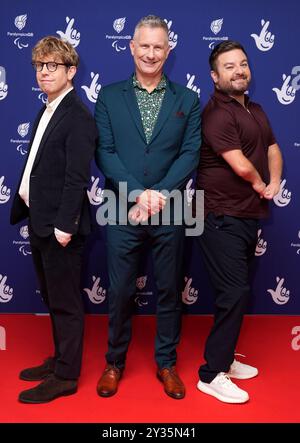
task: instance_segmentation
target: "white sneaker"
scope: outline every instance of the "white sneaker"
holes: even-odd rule
[[[234,360],[230,367],[230,371],[226,374],[231,378],[242,379],[249,379],[255,377],[258,373],[258,369],[249,365],[245,364],[242,363],[236,360]]]
[[[211,383],[204,383],[200,379],[196,387],[201,391],[207,394],[211,395],[215,397],[219,400],[223,402],[230,403],[244,403],[249,400],[249,396],[247,392],[241,389],[235,384],[231,380],[226,373],[220,372],[212,381]]]

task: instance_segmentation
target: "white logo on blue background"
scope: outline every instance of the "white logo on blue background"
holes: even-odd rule
[[[172,24],[173,23],[172,20],[168,21],[169,20],[165,19],[164,20],[167,25],[169,31],[168,34],[169,41],[169,45],[172,51],[177,45],[178,41],[178,36],[175,32],[171,30]]]
[[[10,197],[10,192],[11,192],[10,188],[7,187],[4,183],[5,176],[1,176],[0,179],[0,204],[4,204],[7,203]]]
[[[101,85],[102,84],[98,83],[99,75],[98,73],[91,72],[90,77],[91,75],[91,82],[89,86],[84,85],[80,87],[85,91],[86,95],[90,102],[95,103],[96,103],[98,95],[101,89]]]
[[[265,254],[267,247],[267,241],[266,241],[261,237],[262,229],[259,229],[258,232],[258,238],[256,246],[255,255],[256,256],[261,256],[264,254]]]
[[[186,77],[187,79],[187,83],[186,87],[197,93],[199,98],[200,98],[200,88],[199,88],[194,84],[195,78],[195,76],[196,75],[187,73]]]
[[[93,176],[91,177],[92,185],[90,190],[87,190],[87,194],[90,202],[90,204],[95,206],[99,205],[103,202],[103,198],[104,190],[100,187],[98,187],[98,186],[100,179],[99,177],[95,177]]]
[[[282,179],[281,182],[279,192],[274,196],[273,200],[275,204],[279,207],[283,207],[288,205],[290,203],[292,195],[292,194],[293,193],[286,188],[285,189],[286,179]]]
[[[218,19],[211,22],[210,28],[212,32],[216,35],[217,34],[221,31],[223,23],[223,18],[219,19]]]
[[[192,278],[185,277],[185,287],[182,293],[182,302],[188,305],[194,304],[197,301],[198,297],[198,290],[193,287],[192,286]]]
[[[25,15],[20,15],[16,17],[14,23],[16,27],[20,30],[21,30],[25,27],[27,19],[27,14],[23,14]]]
[[[117,33],[120,33],[124,28],[126,20],[126,17],[122,17],[124,18],[119,18],[114,20],[113,25],[113,27]]]
[[[80,44],[80,32],[76,30],[73,26],[76,19],[72,18],[66,17],[65,21],[66,19],[67,26],[64,32],[59,30],[55,32],[60,36],[61,39],[65,39],[66,40],[75,48]]]
[[[4,67],[0,66],[0,100],[3,100],[7,97],[8,93],[8,86],[6,82],[6,71]]]
[[[262,52],[268,51],[273,47],[275,38],[274,34],[270,34],[272,33],[268,30],[269,24],[270,26],[270,21],[266,21],[262,18],[261,23],[262,28],[259,35],[254,33],[250,36],[254,38],[257,47],[260,51],[264,51]]]
[[[106,34],[105,38],[111,40],[113,40],[111,46],[117,51],[115,52],[120,52],[125,51],[127,47],[125,43],[121,43],[122,40],[131,40],[131,35],[120,35],[120,32],[124,30],[125,25],[126,21],[126,17],[121,17],[123,18],[118,18],[114,20],[113,24],[113,28],[117,33],[119,35],[110,35]]]
[[[282,75],[283,83],[280,89],[275,87],[271,89],[276,93],[278,101],[283,105],[287,105],[291,104],[294,100],[296,95],[296,89],[292,88],[291,75],[288,75],[284,74]]]
[[[7,276],[5,275],[0,274],[0,303],[6,303],[10,301],[12,299],[13,295],[13,288],[6,284],[7,278]]]
[[[28,134],[30,125],[30,122],[26,122],[28,123],[23,123],[19,125],[17,131],[19,135],[23,138]]]
[[[277,276],[276,279],[277,285],[275,289],[268,289],[267,292],[269,292],[273,300],[276,304],[281,305],[285,304],[289,301],[290,297],[290,292],[287,288],[283,286],[284,282],[285,279]]]
[[[93,284],[92,288],[84,288],[84,290],[87,294],[89,298],[90,301],[94,304],[100,304],[105,301],[106,295],[106,289],[105,289],[101,286],[100,285],[100,277],[92,276]]]

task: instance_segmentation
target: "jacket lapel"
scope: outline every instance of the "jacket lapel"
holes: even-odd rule
[[[35,160],[33,165],[32,170],[35,168],[38,163],[48,138],[52,131],[67,112],[69,108],[75,93],[73,89],[69,94],[66,95],[55,111],[52,117],[49,122],[41,140]]]
[[[176,93],[169,80],[167,78],[167,85],[161,108],[158,115],[157,119],[149,144],[151,144],[154,139],[158,136],[166,121],[170,114],[175,103],[176,97]]]
[[[123,90],[125,100],[132,118],[143,140],[146,142],[146,140],[139,109],[135,93],[132,82],[132,77],[130,77],[125,86]]]

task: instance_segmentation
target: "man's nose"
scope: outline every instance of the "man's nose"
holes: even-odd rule
[[[150,47],[148,50],[147,55],[149,58],[154,58],[154,48]]]

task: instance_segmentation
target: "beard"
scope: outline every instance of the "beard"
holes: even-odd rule
[[[244,95],[244,94],[248,89],[251,80],[244,76],[239,76],[241,77],[236,77],[231,79],[230,81],[222,82],[219,81],[217,88],[221,90],[223,92],[229,95],[238,96]]]

